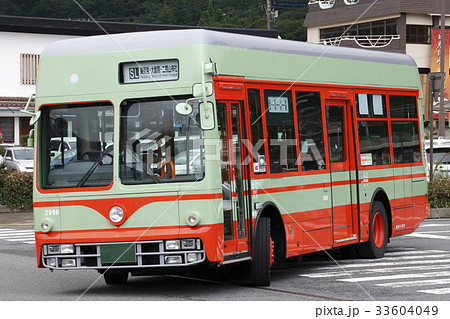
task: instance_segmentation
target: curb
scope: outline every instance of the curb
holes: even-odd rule
[[[430,210],[430,215],[429,213],[428,219],[445,218],[449,218],[450,216],[450,208],[434,208]]]

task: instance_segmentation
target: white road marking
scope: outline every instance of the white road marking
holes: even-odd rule
[[[0,235],[0,239],[15,238],[15,237],[26,236],[33,236],[35,235],[34,232],[30,232],[32,233],[20,233],[16,234],[14,233],[6,235]]]
[[[375,284],[376,286],[387,287],[396,288],[409,287],[420,286],[441,285],[448,284],[450,283],[450,279],[433,279],[431,280],[419,280],[413,281],[395,282],[385,283]]]
[[[421,224],[418,229],[420,229],[426,227],[444,227],[449,225],[447,223],[443,223],[441,224]]]
[[[398,261],[386,262],[383,257],[383,261],[375,262],[360,263],[356,264],[355,263],[351,264],[344,264],[339,262],[339,267],[338,265],[323,267],[318,268],[321,270],[335,270],[338,268],[342,268],[346,269],[350,268],[367,267],[372,267],[393,266],[412,265],[423,264],[427,264],[446,263],[450,263],[450,259],[427,260],[426,259],[420,260]]]
[[[435,239],[439,239],[450,240],[450,236],[445,236],[437,235],[426,233],[412,233],[404,236],[414,237],[423,238]]]
[[[423,290],[418,290],[417,292],[427,293],[430,294],[441,295],[446,294],[450,294],[450,288],[437,288],[439,289]]]
[[[14,234],[25,234],[30,233],[34,234],[36,232],[33,230],[19,230],[15,231],[1,232],[0,231],[0,236],[2,236]]]
[[[7,229],[0,229],[0,240],[2,240],[10,242],[21,242],[27,244],[35,244],[35,231],[33,230],[18,230],[6,228]]]
[[[347,282],[364,282],[371,281],[390,280],[403,279],[410,278],[433,277],[443,277],[450,276],[450,271],[445,271],[441,272],[436,272],[422,273],[402,274],[385,276],[381,276],[365,277],[355,278],[337,279],[338,281]]]
[[[7,239],[5,240],[9,242],[24,241],[32,240],[35,238],[33,237],[27,236],[29,237],[24,237],[12,239]]]
[[[363,274],[386,273],[404,271],[412,271],[431,270],[450,269],[450,264],[443,264],[445,265],[428,266],[430,265],[418,266],[392,267],[387,268],[373,269],[348,270],[345,271],[325,272],[312,273],[299,275],[299,276],[311,278],[319,278],[340,277],[346,276],[349,274],[353,275],[354,274],[359,274],[363,275]]]
[[[450,230],[447,230],[443,231],[428,231],[418,232],[421,234],[429,234],[444,233],[450,233]]]
[[[404,251],[390,252],[386,252],[385,256],[395,256],[410,255],[415,254],[413,255],[419,254],[438,253],[444,253],[447,251],[439,250],[424,250],[420,251]]]

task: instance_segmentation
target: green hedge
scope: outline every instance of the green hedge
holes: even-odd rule
[[[428,198],[432,209],[433,208],[443,208],[450,207],[450,178],[447,176],[437,176],[433,178],[433,181],[428,183]]]
[[[15,172],[7,170],[0,170],[0,198],[1,204],[6,205],[10,208],[15,209],[31,209],[33,205],[33,173],[25,172],[23,173],[19,172]]]

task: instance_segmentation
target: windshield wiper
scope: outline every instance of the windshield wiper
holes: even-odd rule
[[[77,187],[82,187],[101,163],[105,156],[107,156],[113,149],[113,145],[110,145],[102,152],[100,156],[94,163],[81,179],[76,186]]]

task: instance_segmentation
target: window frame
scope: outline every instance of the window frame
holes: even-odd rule
[[[395,167],[419,166],[423,165],[423,154],[422,150],[423,150],[422,140],[421,135],[422,137],[422,129],[420,121],[419,103],[418,96],[419,92],[415,92],[409,93],[411,92],[397,91],[388,91],[387,99],[389,123],[389,127],[391,139],[390,143],[392,151],[392,162]],[[394,152],[394,145],[392,140],[393,136],[392,131],[392,122],[417,122],[420,157],[420,162],[400,163],[395,163]],[[390,114],[390,96],[412,96],[415,98],[416,106],[416,110],[417,118],[392,118]]]

